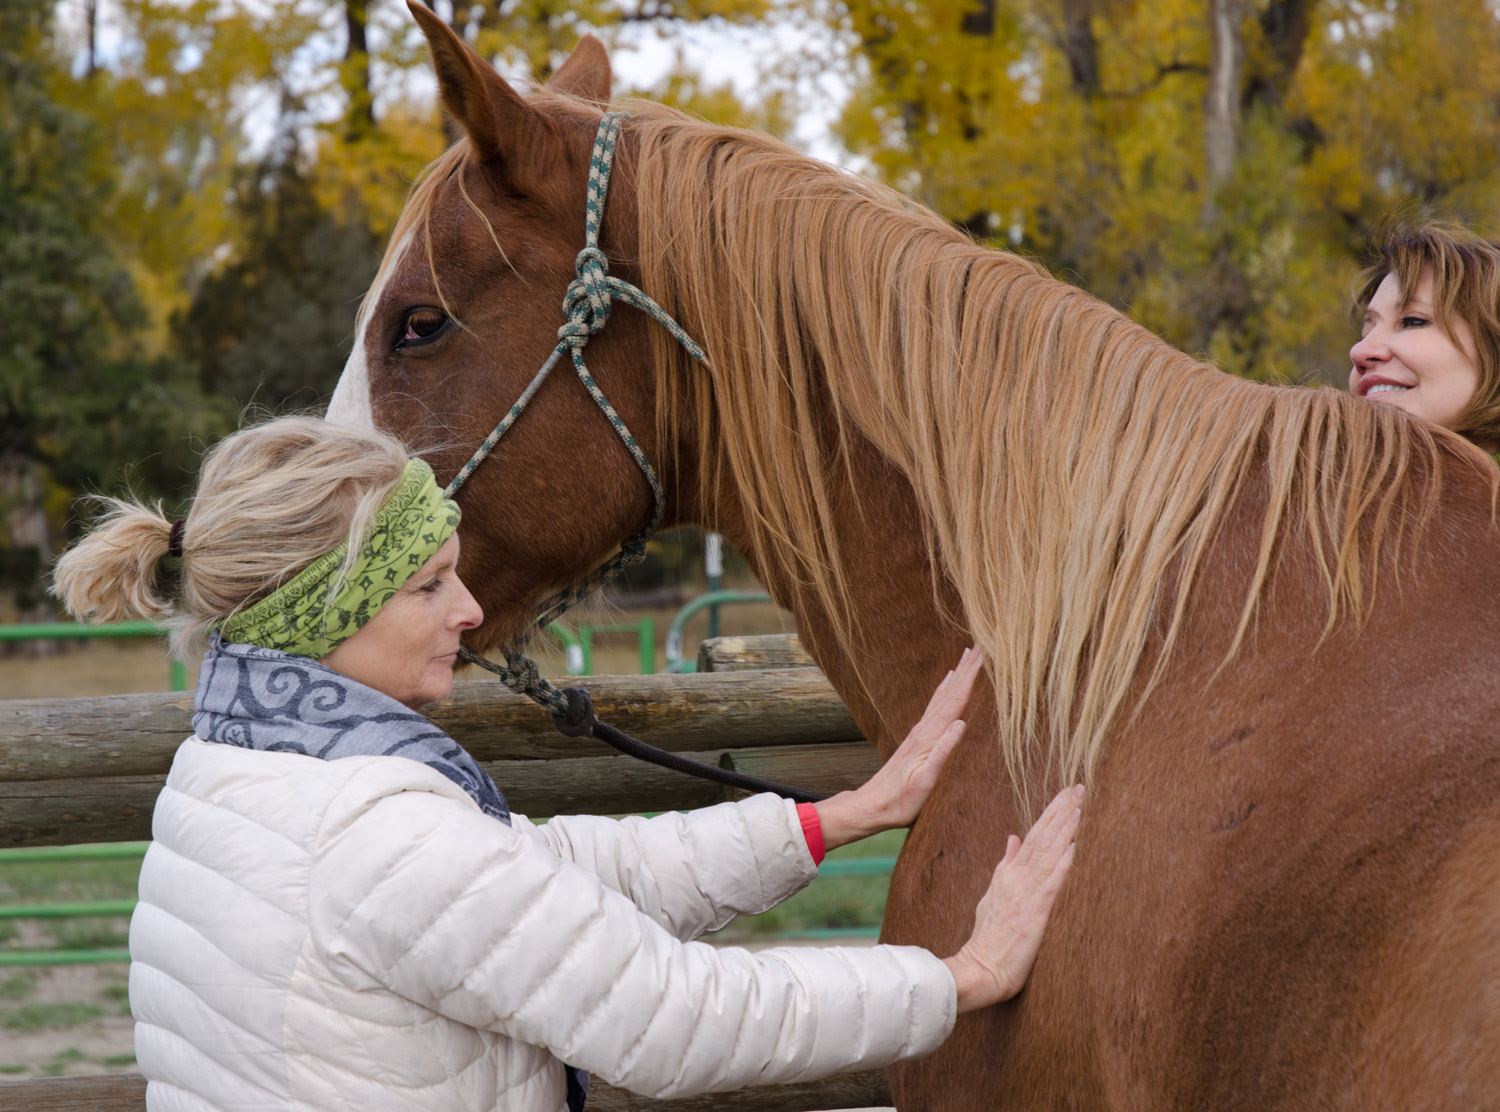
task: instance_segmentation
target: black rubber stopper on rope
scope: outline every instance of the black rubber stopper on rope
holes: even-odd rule
[[[568,708],[565,713],[552,715],[552,720],[556,729],[566,737],[580,737],[591,736],[597,719],[589,696],[586,689],[573,687],[563,689],[562,694],[567,698]]]

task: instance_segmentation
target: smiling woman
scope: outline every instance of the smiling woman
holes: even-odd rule
[[[1350,390],[1361,396],[1396,405],[1428,421],[1462,434],[1488,452],[1500,451],[1500,248],[1457,227],[1433,223],[1398,228],[1380,244],[1376,261],[1360,276],[1354,306],[1362,337],[1351,348]]]

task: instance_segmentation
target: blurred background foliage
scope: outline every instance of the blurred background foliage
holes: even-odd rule
[[[545,78],[586,29],[612,43],[651,28],[670,42],[688,25],[740,28],[780,47],[761,54],[757,97],[743,100],[679,46],[677,67],[646,94],[711,118],[794,136],[808,88],[836,89],[842,104],[819,148],[907,192],[985,242],[1033,255],[1189,351],[1206,354],[1234,373],[1299,382],[1340,379],[1348,364],[1347,294],[1364,242],[1393,213],[1429,210],[1495,235],[1500,211],[1500,5],[1493,0],[573,0],[439,0],[436,10],[507,75]],[[351,347],[353,316],[412,180],[453,136],[434,105],[423,42],[399,0],[3,0],[0,7],[0,621],[49,616],[35,585],[47,559],[66,539],[77,494],[123,488],[175,502],[189,488],[202,447],[234,426],[247,405],[277,412],[322,404]]]

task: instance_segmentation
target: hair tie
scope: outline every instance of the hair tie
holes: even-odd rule
[[[169,535],[167,553],[168,557],[180,558],[184,555],[182,546],[185,523],[185,519],[177,519],[172,523]]]

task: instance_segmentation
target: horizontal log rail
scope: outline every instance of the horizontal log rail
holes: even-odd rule
[[[823,1081],[772,1087],[760,1087],[671,1101],[647,1098],[595,1081],[590,1088],[587,1112],[805,1112],[810,1109],[831,1110],[890,1105],[890,1094],[883,1071],[871,1071],[828,1078]],[[111,1074],[98,1076],[0,1081],[0,1112],[144,1112],[146,1081],[138,1075]]]
[[[0,848],[149,839],[150,815],[175,751],[191,730],[191,696],[178,693],[0,702]],[[855,787],[873,772],[877,757],[824,677],[812,668],[767,671],[593,678],[587,684],[601,717],[654,744],[716,764],[823,792]],[[518,812],[539,816],[575,812],[612,813],[691,808],[727,798],[722,787],[622,757],[599,741],[563,738],[540,709],[490,680],[457,683],[453,697],[431,707],[429,716],[484,764]]]
[[[852,718],[822,674],[813,669],[795,668],[757,672],[560,678],[557,684],[587,686],[601,719],[666,750],[683,751],[854,741],[862,737]],[[179,742],[191,733],[191,693],[159,693],[86,698],[0,701],[0,782],[165,774]],[[607,750],[603,743],[560,736],[544,711],[491,679],[459,681],[452,697],[426,709],[433,721],[481,761],[567,759]]]
[[[617,754],[565,760],[482,761],[515,811],[531,816],[577,813],[616,814],[681,809],[710,805],[731,797],[723,787]],[[165,773],[146,775],[0,782],[0,847],[54,846],[149,839],[154,803],[165,781]],[[829,794],[858,786],[878,768],[878,757],[872,745],[860,741],[829,744],[804,744],[690,752],[695,759]]]
[[[797,668],[817,668],[816,663],[794,634],[726,636],[701,641],[697,661],[697,671],[701,673]]]

